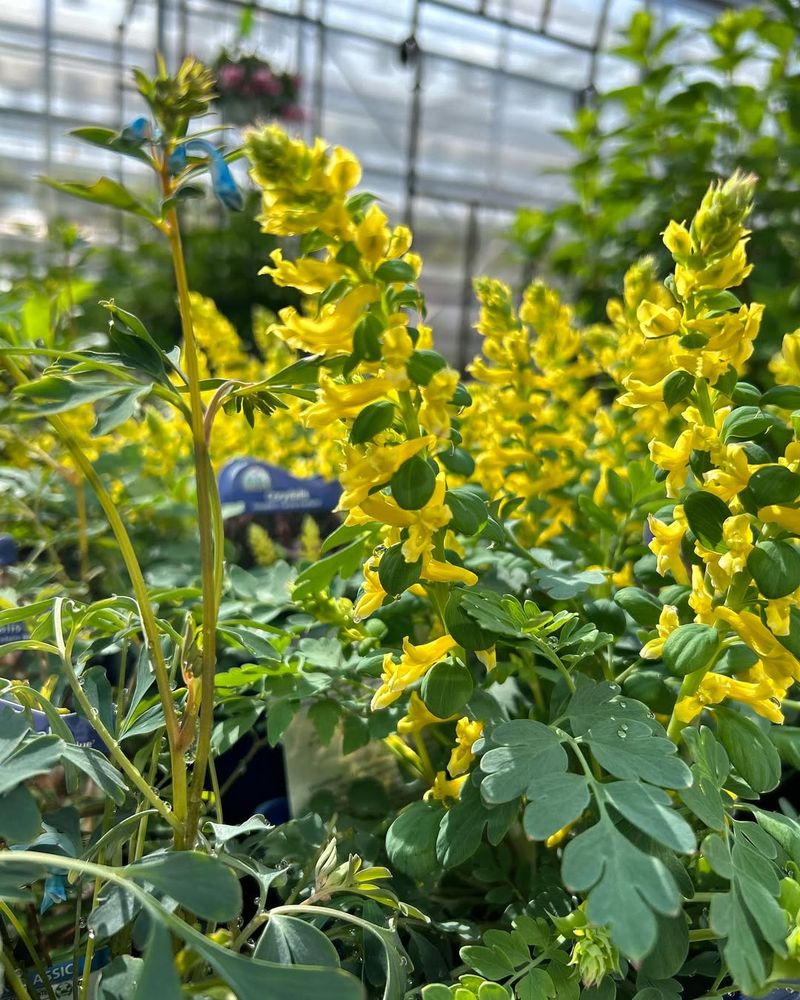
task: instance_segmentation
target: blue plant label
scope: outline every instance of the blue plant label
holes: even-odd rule
[[[761,999],[764,1000],[800,1000],[800,992],[790,988],[778,988]],[[752,1000],[741,993],[732,993],[726,995],[724,1000]]]
[[[83,973],[84,959],[82,955],[78,961],[77,978],[75,974],[75,965],[71,958],[55,964],[46,969],[47,979],[54,994],[60,1000],[73,1000],[78,997],[78,992],[72,990],[76,977],[79,985]],[[16,970],[24,980],[32,1000],[46,1000],[49,994],[41,975],[34,969]],[[91,963],[89,996],[94,997],[100,972],[111,960],[110,950],[105,948],[95,954]],[[7,987],[0,996],[0,1000],[16,1000],[16,994]]]
[[[72,734],[76,744],[80,746],[92,748],[108,755],[108,748],[104,742],[88,720],[74,713],[69,713],[59,716]],[[48,733],[52,731],[46,714],[40,710],[28,709],[28,718],[32,718],[33,728],[36,733]],[[16,702],[0,699],[0,707],[6,707],[18,712],[24,711],[23,707]]]
[[[15,622],[6,625],[0,626],[0,645],[25,640],[29,638],[29,633],[24,622]]]

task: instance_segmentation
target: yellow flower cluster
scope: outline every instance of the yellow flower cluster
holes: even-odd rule
[[[415,285],[422,263],[410,249],[412,237],[406,226],[391,227],[385,214],[369,195],[352,195],[361,173],[353,154],[339,148],[329,149],[318,139],[311,147],[272,126],[248,134],[245,145],[255,182],[263,191],[261,223],[266,232],[301,237],[301,255],[288,261],[279,249],[264,270],[277,284],[295,288],[307,297],[301,309],[284,308],[269,331],[288,346],[322,356],[323,364],[316,400],[304,413],[305,426],[342,442],[337,476],[344,490],[339,504],[349,526],[371,526],[381,540],[364,564],[364,590],[354,610],[359,618],[367,617],[388,599],[411,589],[443,609],[450,586],[475,584],[478,576],[458,563],[448,538],[452,512],[447,499],[447,471],[439,456],[451,448],[452,421],[462,405],[458,395],[458,376],[433,349],[431,330],[423,324],[422,300]],[[380,685],[372,701],[373,709],[384,708],[402,696],[436,664],[460,652],[442,620],[438,637],[417,644],[406,636],[399,662],[387,653]],[[458,767],[468,760],[463,751],[455,758]]]
[[[759,543],[778,539],[790,556],[798,551],[791,536],[800,535],[800,512],[792,502],[759,506],[748,487],[755,472],[767,465],[795,473],[800,467],[800,442],[793,438],[775,464],[764,451],[747,447],[751,431],[733,432],[729,420],[737,417],[731,395],[752,350],[764,307],[740,304],[731,291],[749,274],[744,223],[752,205],[753,178],[737,175],[709,189],[690,227],[671,222],[663,238],[675,261],[675,272],[657,295],[642,301],[637,310],[642,356],[651,373],[625,376],[623,403],[635,408],[643,424],[654,432],[649,447],[653,461],[666,475],[667,495],[676,500],[670,520],[650,515],[651,549],[656,554],[658,571],[691,588],[689,603],[697,622],[717,629],[720,639],[719,651],[743,643],[752,653],[751,665],[734,677],[707,663],[684,679],[673,719],[680,724],[690,723],[702,710],[730,699],[750,705],[756,712],[775,722],[781,722],[780,701],[800,674],[800,662],[780,640],[789,634],[791,608],[799,606],[800,590],[776,596],[775,584],[760,577],[765,595],[752,575],[750,558]],[[656,634],[641,651],[644,658],[659,658],[669,637],[680,625],[676,607],[664,607]],[[693,533],[687,506],[699,489],[705,510],[713,509],[719,521],[719,537],[704,536],[700,526]],[[784,354],[774,368],[789,378],[796,372],[797,336],[793,333],[784,341]],[[663,366],[647,357],[657,343]],[[683,388],[674,399],[668,393],[676,383]]]

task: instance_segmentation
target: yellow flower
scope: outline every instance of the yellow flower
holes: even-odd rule
[[[693,434],[691,430],[686,430],[681,433],[673,446],[669,446],[663,442],[656,440],[650,442],[650,453],[652,461],[661,468],[668,471],[667,483],[667,496],[676,497],[686,481],[689,469],[689,461],[691,453],[694,447]]]
[[[800,508],[796,508],[778,505],[769,505],[758,509],[758,516],[761,521],[767,524],[776,524],[785,530],[794,534],[800,534]]]
[[[459,380],[458,372],[449,368],[442,368],[434,374],[427,385],[421,388],[422,402],[419,413],[419,419],[422,426],[430,433],[439,438],[444,439],[449,437],[451,428],[451,419],[448,407],[455,391]]]
[[[357,382],[335,382],[323,374],[320,379],[317,401],[305,413],[305,423],[311,427],[323,427],[338,419],[353,419],[367,405],[386,396],[394,388],[386,378],[370,378]]]
[[[750,705],[754,711],[773,722],[781,725],[784,718],[780,708],[780,699],[784,692],[777,689],[770,682],[750,683],[711,672],[704,676],[695,694],[682,698],[676,706],[675,715],[678,720],[687,724],[691,723],[704,708],[719,704],[727,698]]]
[[[687,257],[691,255],[693,249],[691,237],[685,226],[671,220],[663,234],[663,243],[674,257]]]
[[[287,343],[294,347],[311,353],[334,354],[351,352],[353,330],[357,321],[363,313],[364,307],[379,297],[379,289],[373,285],[361,285],[344,295],[339,302],[326,304],[309,316],[301,316],[294,307],[286,307],[279,312],[280,322],[271,329]]]
[[[450,800],[459,800],[462,788],[469,775],[465,775],[448,780],[444,771],[440,771],[436,775],[432,786],[424,795],[425,800],[443,801]]]
[[[637,319],[645,336],[653,338],[660,338],[673,335],[678,331],[681,321],[681,311],[675,307],[664,309],[660,305],[644,300],[637,309]]]
[[[657,626],[658,636],[645,644],[640,653],[640,657],[644,659],[657,659],[661,656],[664,644],[668,636],[680,626],[677,608],[672,605],[665,605],[660,614]]]
[[[438,560],[432,557],[423,558],[423,563],[420,576],[429,582],[450,583],[462,583],[468,586],[473,586],[478,580],[477,574],[463,567]]]
[[[451,716],[446,719],[439,718],[430,712],[416,691],[412,691],[406,715],[397,722],[397,732],[402,735],[410,735],[418,733],[428,726],[445,723],[452,720],[456,716]]]
[[[356,620],[362,620],[368,617],[381,606],[386,596],[386,592],[383,588],[378,575],[376,562],[373,558],[366,561],[363,566],[364,581],[362,594],[355,605],[354,612]]]
[[[371,704],[372,710],[384,708],[399,698],[406,688],[421,678],[433,666],[444,658],[457,644],[450,634],[424,644],[414,646],[407,637],[403,639],[402,654],[399,661],[394,661],[391,652],[384,656],[381,685],[373,697]]]
[[[363,450],[363,454],[355,448],[347,447],[345,452],[348,459],[346,467],[339,477],[343,490],[338,509],[347,510],[360,505],[368,498],[370,491],[387,483],[402,464],[409,458],[428,446],[435,440],[431,436],[426,436],[405,441],[395,445],[384,445],[369,443]]]
[[[688,600],[689,605],[695,613],[695,621],[700,623],[713,625],[715,621],[713,606],[713,595],[709,593],[705,585],[704,572],[699,566],[693,564],[691,579],[692,592]]]
[[[472,751],[473,744],[481,737],[484,727],[482,722],[464,717],[458,721],[456,728],[456,746],[452,749],[447,769],[450,775],[454,777],[465,773],[469,768],[475,756]]]
[[[258,274],[268,274],[276,285],[295,288],[307,295],[319,294],[335,282],[348,275],[347,268],[333,260],[319,260],[309,257],[302,258],[295,261],[284,261],[282,248],[277,248],[269,254],[274,266],[265,265]]]
[[[657,556],[657,572],[663,576],[671,572],[677,583],[684,584],[689,582],[686,568],[681,557],[681,543],[687,529],[687,525],[682,515],[682,507],[676,507],[673,514],[675,518],[669,526],[652,515],[648,515],[648,524],[653,537],[649,543],[650,550]]]
[[[255,523],[250,523],[247,530],[247,540],[256,564],[261,567],[267,567],[273,564],[280,558],[280,554],[275,544],[266,529]]]

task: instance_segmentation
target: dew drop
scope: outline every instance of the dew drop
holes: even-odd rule
[[[626,739],[627,735],[626,731],[623,729],[619,729],[617,732],[617,736],[621,739]]]
[[[624,723],[621,724],[621,729],[626,732],[627,732],[629,728],[628,724]]]
[[[88,938],[94,940],[96,936],[96,932],[94,928],[90,928],[88,931]]]
[[[646,714],[647,714],[647,718],[651,719],[655,719],[655,715],[652,711],[648,710]]]
[[[609,689],[613,692],[619,692],[621,689],[619,685],[613,683],[609,685]]]
[[[87,924],[86,920],[82,917],[79,921],[79,928],[83,930],[84,929],[86,928]]]
[[[627,703],[624,701],[619,701],[619,707],[623,710],[627,708]]]

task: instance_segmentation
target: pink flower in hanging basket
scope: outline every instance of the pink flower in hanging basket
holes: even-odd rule
[[[245,77],[245,70],[241,65],[230,63],[226,63],[219,68],[218,77],[219,86],[221,90],[235,90],[240,87]]]
[[[280,113],[281,117],[288,121],[300,122],[304,120],[305,116],[301,106],[294,104],[288,104]]]
[[[259,93],[271,96],[276,96],[280,94],[281,90],[281,84],[279,80],[268,67],[260,67],[253,72],[251,80],[254,90]]]

